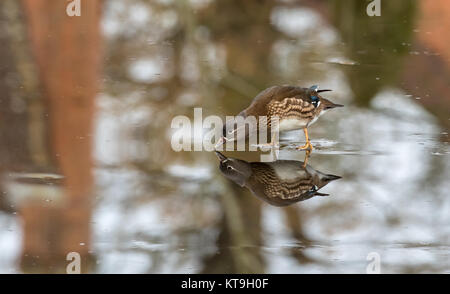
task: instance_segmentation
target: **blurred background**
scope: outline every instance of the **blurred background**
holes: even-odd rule
[[[0,231],[0,273],[66,273],[68,252],[80,253],[82,273],[366,273],[370,252],[379,253],[382,273],[450,273],[450,139],[450,3],[445,0],[381,0],[381,16],[368,17],[366,0],[245,0],[81,0],[81,16],[68,17],[65,10],[70,1],[37,0],[1,0],[0,5]],[[332,196],[318,197],[283,208],[270,206],[219,174],[217,157],[211,152],[175,152],[170,148],[172,119],[179,114],[193,118],[194,107],[202,107],[204,115],[235,115],[245,108],[259,91],[278,83],[308,87],[314,84],[334,90],[324,96],[347,107],[329,112],[308,130],[316,149],[307,162],[315,169],[344,177],[320,190]],[[293,131],[282,138],[281,159],[302,160],[305,154],[292,148],[304,142],[302,131]],[[258,162],[259,153],[227,152],[228,156]]]

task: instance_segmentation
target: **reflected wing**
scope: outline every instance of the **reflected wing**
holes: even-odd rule
[[[256,195],[270,200],[278,200],[290,202],[306,200],[316,195],[317,193],[317,187],[314,185],[312,177],[303,177],[293,178],[289,180],[281,180],[276,174],[272,167],[263,163],[252,163],[252,184],[260,186],[254,191],[259,191],[265,195]]]

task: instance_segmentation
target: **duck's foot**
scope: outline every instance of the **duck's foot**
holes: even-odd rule
[[[305,145],[296,147],[297,150],[305,150],[309,152],[313,150],[314,149],[312,145],[308,140]]]
[[[306,141],[305,145],[301,146],[299,146],[295,149],[300,150],[307,150],[311,151],[313,150],[313,146],[311,144],[309,139],[308,132],[307,128],[305,128],[303,129],[305,136]]]

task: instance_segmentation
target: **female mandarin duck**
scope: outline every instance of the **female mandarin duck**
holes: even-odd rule
[[[264,121],[269,131],[272,124],[273,117],[278,116],[278,124],[280,132],[300,129],[304,130],[306,141],[305,145],[297,147],[297,149],[306,150],[312,150],[313,148],[309,139],[307,128],[317,120],[322,115],[327,111],[333,108],[340,107],[344,105],[336,104],[322,97],[319,93],[332,90],[319,90],[317,85],[307,88],[293,86],[273,86],[263,91],[257,95],[249,106],[237,115],[244,118],[252,116],[256,117],[260,122],[262,117],[267,117]],[[237,128],[235,120],[227,122],[223,128],[223,134],[216,145],[216,148],[226,142],[233,141],[249,136],[248,128],[243,132],[236,132]],[[272,137],[271,146],[275,143]],[[235,133],[237,133],[238,138],[235,138]]]

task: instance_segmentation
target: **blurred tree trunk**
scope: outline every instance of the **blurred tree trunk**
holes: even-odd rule
[[[402,76],[403,88],[416,97],[421,97],[416,101],[424,106],[425,108],[436,116],[440,124],[448,130],[450,129],[450,120],[449,116],[450,102],[450,94],[449,90],[450,80],[450,36],[447,31],[450,25],[450,1],[436,0],[434,1],[420,1],[419,5],[421,14],[419,13],[416,37],[412,50],[420,53],[409,55],[402,72]],[[450,138],[445,135],[440,139],[449,142]]]
[[[101,0],[81,1],[81,16],[68,17],[65,7],[73,1],[35,0],[22,0],[26,18],[28,32],[31,42],[32,52],[36,62],[40,81],[42,85],[46,111],[48,115],[48,140],[50,148],[50,157],[65,177],[64,193],[66,198],[63,207],[43,207],[43,205],[31,205],[22,209],[25,229],[23,258],[22,263],[26,271],[29,265],[37,263],[42,266],[67,264],[66,255],[73,251],[78,252],[84,260],[88,257],[90,234],[89,226],[90,220],[90,198],[93,182],[91,173],[92,163],[92,126],[94,115],[94,99],[97,93],[100,77],[101,41],[99,24],[100,20]],[[85,262],[81,267],[85,270]]]

